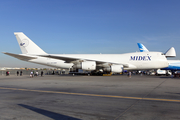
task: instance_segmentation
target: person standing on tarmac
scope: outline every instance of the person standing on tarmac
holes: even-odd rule
[[[41,71],[41,78],[43,75],[43,71]]]
[[[20,71],[20,76],[22,76],[22,71]]]
[[[19,71],[17,71],[17,77],[19,75]]]
[[[129,78],[131,78],[131,72],[130,70],[128,74]]]
[[[36,76],[38,76],[38,71],[36,71]]]
[[[30,77],[33,78],[33,74],[34,75],[32,71],[31,70]]]

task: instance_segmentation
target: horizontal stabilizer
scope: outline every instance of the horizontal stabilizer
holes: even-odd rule
[[[33,59],[38,59],[36,57],[32,57],[23,55],[15,54],[11,53],[3,52],[5,54],[16,58],[22,60],[27,61]]]
[[[165,56],[168,57],[175,57],[176,56],[176,52],[174,48],[175,47],[171,47],[170,49],[165,52]]]

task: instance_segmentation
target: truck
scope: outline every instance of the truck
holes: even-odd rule
[[[165,75],[168,76],[173,74],[168,70],[163,70],[159,69],[156,71],[156,75]]]

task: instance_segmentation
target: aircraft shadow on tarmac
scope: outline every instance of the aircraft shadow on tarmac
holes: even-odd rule
[[[164,93],[172,94],[176,94],[180,95],[180,93],[176,93],[170,92],[166,92]]]
[[[53,119],[56,120],[79,120],[81,119],[71,117],[64,115],[60,114],[45,110],[30,106],[22,104],[17,104],[20,106],[33,111],[48,117]]]

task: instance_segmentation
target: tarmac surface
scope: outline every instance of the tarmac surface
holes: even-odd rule
[[[143,76],[135,75],[129,78],[125,75],[113,76],[70,76],[46,75],[43,77],[39,77],[41,76],[31,78],[27,75],[23,76],[0,76],[0,120],[180,120],[180,79],[163,76]]]

